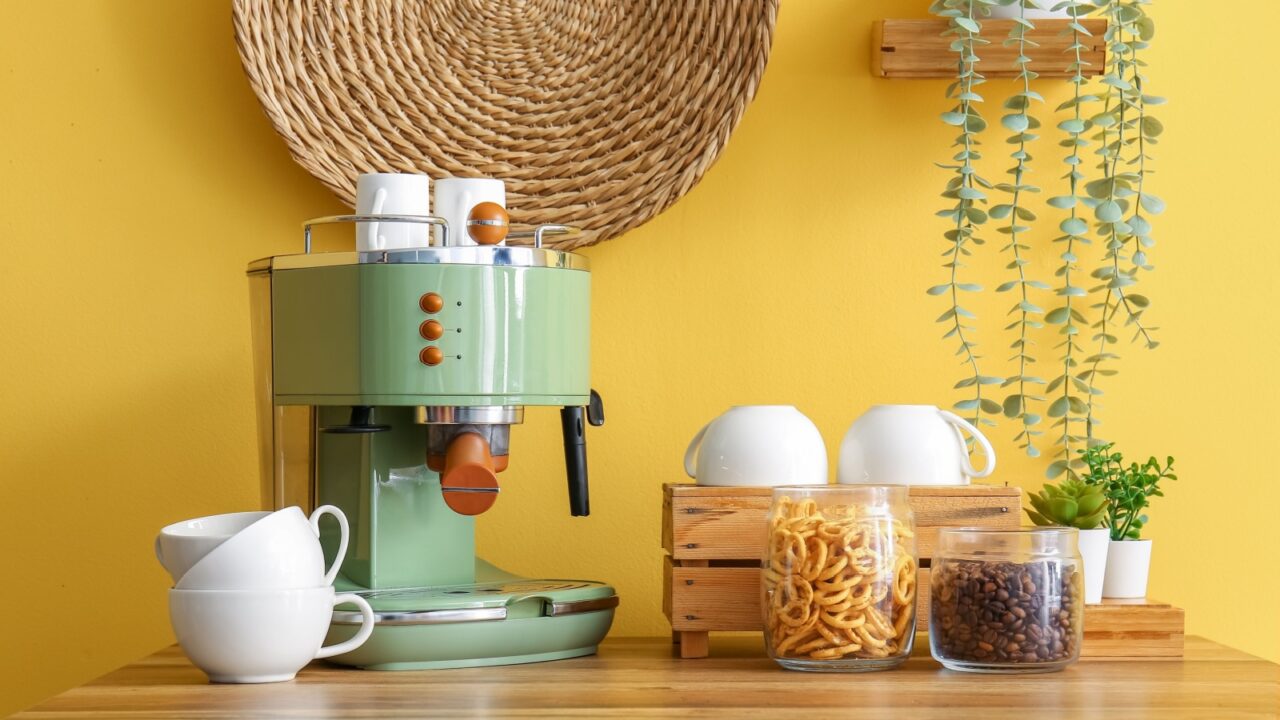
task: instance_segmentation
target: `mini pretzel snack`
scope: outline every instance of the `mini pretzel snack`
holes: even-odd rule
[[[910,655],[914,634],[917,566],[913,525],[906,501],[906,488],[854,487],[780,488],[775,494],[768,524],[768,538],[763,566],[765,633],[770,655],[787,668],[816,670],[871,670],[897,666]],[[901,495],[900,504],[892,502],[893,495]]]

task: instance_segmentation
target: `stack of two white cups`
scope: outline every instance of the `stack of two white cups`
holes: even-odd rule
[[[308,518],[297,506],[274,512],[244,512],[212,516],[179,522],[164,528],[154,543],[157,557],[176,582],[169,595],[172,627],[186,655],[215,682],[258,683],[290,680],[311,660],[349,652],[361,646],[373,631],[374,615],[367,601],[354,594],[336,594],[332,584],[348,548],[348,523],[339,508],[323,505]],[[336,645],[321,648],[336,604],[356,605],[362,616],[362,625],[354,637]],[[336,518],[342,534],[334,563],[326,572],[319,536],[319,520],[327,514]]]

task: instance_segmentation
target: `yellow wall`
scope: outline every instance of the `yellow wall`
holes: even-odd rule
[[[226,2],[150,2],[8,3],[0,48],[0,230],[6,250],[0,262],[0,528],[9,579],[4,653],[0,655],[0,714],[168,644],[164,573],[150,554],[153,533],[174,519],[252,507],[256,490],[245,262],[298,249],[298,220],[342,209],[325,190],[291,162],[241,75]],[[733,403],[793,402],[817,422],[833,451],[849,422],[872,402],[948,402],[957,372],[932,320],[943,308],[922,289],[940,281],[941,222],[933,218],[950,133],[941,124],[943,81],[876,81],[867,72],[869,24],[874,17],[924,15],[925,0],[786,2],[764,86],[722,159],[695,190],[664,215],[628,236],[587,251],[594,264],[594,383],[606,398],[610,424],[590,435],[594,516],[567,517],[555,414],[536,410],[517,431],[503,500],[482,522],[481,545],[490,558],[520,573],[612,580],[623,596],[617,635],[661,634],[659,525],[660,483],[681,479],[679,457],[699,425]],[[1154,353],[1127,348],[1121,375],[1107,385],[1107,432],[1132,453],[1175,454],[1182,477],[1152,512],[1155,552],[1151,593],[1187,607],[1188,629],[1280,661],[1280,621],[1271,610],[1280,588],[1271,564],[1280,491],[1270,476],[1278,395],[1274,376],[1277,245],[1271,227],[1277,162],[1271,71],[1280,61],[1275,45],[1240,29],[1280,23],[1280,6],[1267,0],[1234,3],[1230,17],[1203,3],[1160,2],[1151,76],[1158,91],[1171,97],[1154,186],[1168,202],[1149,286],[1164,346]],[[1001,480],[1038,486],[1042,466],[1015,455],[1008,428],[1000,429]],[[1042,185],[1061,174],[1054,147],[1039,152]],[[983,337],[993,356],[1008,342],[987,329]],[[1003,299],[985,311],[984,327],[997,327]],[[1034,267],[1048,277],[1053,256],[1042,251]],[[978,261],[996,269],[992,243]]]

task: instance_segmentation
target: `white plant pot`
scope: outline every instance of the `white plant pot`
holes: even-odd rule
[[[1025,12],[1025,17],[1030,20],[1041,19],[1055,19],[1070,18],[1070,12],[1066,9],[1055,11],[1051,9],[1054,5],[1058,4],[1059,0],[1033,0],[1034,4],[1041,9],[1032,9],[1028,8]],[[1020,17],[1020,7],[1015,4],[1007,6],[994,6],[990,8],[991,12],[990,17],[996,19],[1008,19]]]
[[[1152,545],[1150,540],[1124,540],[1109,542],[1108,554],[1103,591],[1103,598],[1145,598],[1146,594]]]
[[[1097,604],[1101,602],[1108,561],[1108,551],[1110,542],[1109,529],[1105,528],[1080,530],[1078,543],[1083,562],[1085,600],[1086,604]]]

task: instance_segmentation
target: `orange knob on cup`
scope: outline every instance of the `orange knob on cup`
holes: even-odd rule
[[[509,229],[509,216],[505,208],[495,202],[481,202],[471,209],[466,222],[468,235],[480,245],[495,245],[502,242],[507,236]]]

